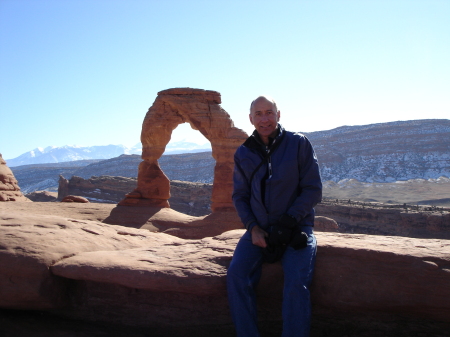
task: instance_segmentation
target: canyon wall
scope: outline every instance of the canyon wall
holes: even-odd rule
[[[442,207],[430,206],[394,205],[346,200],[326,199],[316,206],[316,214],[334,219],[338,224],[339,232],[348,233],[355,233],[375,235],[400,236],[422,238],[431,238],[450,239],[450,209]]]
[[[74,176],[67,180],[61,176],[59,183],[58,196],[58,200],[61,200],[68,195],[74,195],[87,198],[90,202],[103,203],[110,203],[117,204],[122,200],[128,192],[136,188],[137,183],[137,179],[133,178],[109,176],[92,177],[88,179]],[[207,215],[211,213],[211,207],[212,184],[199,183],[195,183],[183,181],[170,180],[170,196],[169,200],[171,208],[177,211],[188,215],[197,216]]]
[[[442,176],[450,177],[450,120],[433,120],[414,120],[356,126],[343,126],[331,130],[305,133],[313,145],[319,160],[322,178],[324,181],[331,180],[337,182],[341,180],[350,178],[366,182],[390,182],[400,180],[438,178]]]

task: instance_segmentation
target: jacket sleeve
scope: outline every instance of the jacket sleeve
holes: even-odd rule
[[[233,177],[233,181],[234,187],[232,196],[233,202],[239,217],[247,230],[251,231],[253,227],[257,224],[256,218],[253,213],[250,206],[251,188],[249,182],[240,165],[238,156],[236,151],[234,158],[235,165],[234,168]]]
[[[319,168],[318,161],[310,141],[303,135],[299,145],[297,158],[298,158],[299,179],[298,186],[299,194],[288,210],[287,213],[295,217],[299,222],[311,214],[313,215],[313,207],[322,200],[322,185]]]

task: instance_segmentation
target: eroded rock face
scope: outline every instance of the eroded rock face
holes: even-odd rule
[[[18,183],[9,167],[7,166],[5,161],[0,153],[0,201],[31,201],[24,196],[20,190]]]
[[[245,132],[235,127],[229,115],[220,106],[221,98],[218,92],[199,89],[183,88],[176,88],[161,91],[152,106],[148,111],[144,119],[141,135],[141,140],[143,148],[142,157],[143,161],[139,166],[137,188],[118,204],[121,205],[134,206],[139,205],[146,206],[169,207],[170,187],[169,180],[160,168],[158,161],[170,140],[172,132],[178,125],[186,122],[190,124],[193,129],[199,131],[211,142],[212,150],[212,155],[216,162],[214,173],[214,179],[211,208],[213,212],[224,210],[234,210],[231,199],[232,189],[232,174],[234,165],[233,156],[236,149],[248,137]]]
[[[69,180],[60,175],[59,177],[58,186],[58,199],[61,200],[65,197],[69,195]]]
[[[365,234],[376,235],[393,235],[422,238],[434,238],[450,240],[450,214],[449,209],[421,206],[416,208],[385,205],[381,204],[356,202],[346,203],[338,203],[331,200],[324,200],[316,206],[316,214],[332,218],[337,222],[340,232]]]
[[[68,195],[75,195],[83,197],[94,203],[111,203],[115,204],[122,200],[128,192],[136,187],[137,183],[137,179],[133,178],[109,176],[93,176],[89,179],[73,176],[68,180],[60,176],[59,185],[59,192],[58,199],[62,199]],[[211,213],[210,206],[211,202],[212,184],[195,183],[184,181],[170,180],[171,197],[169,200],[171,209],[188,215],[197,216],[203,216]],[[35,201],[49,201],[42,198],[37,200],[37,196]],[[131,213],[136,212],[131,210],[127,206],[127,211]],[[123,226],[127,223],[121,223]]]
[[[0,308],[53,310],[72,318],[140,326],[164,328],[174,326],[231,325],[226,296],[226,271],[236,244],[244,230],[232,230],[217,236],[202,239],[186,240],[162,233],[154,233],[144,230],[103,224],[93,221],[68,219],[55,216],[40,216],[9,213],[0,215],[0,283]],[[363,315],[367,318],[386,313],[390,320],[397,318],[414,320],[418,317],[441,322],[450,322],[450,241],[442,240],[329,233],[316,233],[318,244],[317,265],[312,293],[314,317],[332,317],[352,321],[356,315]],[[264,265],[262,280],[258,288],[260,321],[279,321],[283,281],[281,264]]]

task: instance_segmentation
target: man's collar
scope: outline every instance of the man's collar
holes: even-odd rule
[[[270,147],[275,139],[279,136],[283,129],[281,125],[278,123],[277,125],[275,137],[267,137],[269,138],[269,142],[268,146]],[[252,132],[252,137],[254,137],[258,143],[259,143],[265,146],[259,134],[256,129],[255,129],[253,133]]]

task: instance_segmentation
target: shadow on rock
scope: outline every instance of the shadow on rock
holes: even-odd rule
[[[141,229],[146,229],[152,232],[161,232],[185,239],[199,239],[219,235],[227,231],[237,229],[242,229],[243,226],[236,212],[232,211],[228,211],[214,212],[205,216],[192,216],[181,213],[169,208],[130,206],[118,206],[113,209],[108,217],[102,222],[113,225],[117,225]]]

